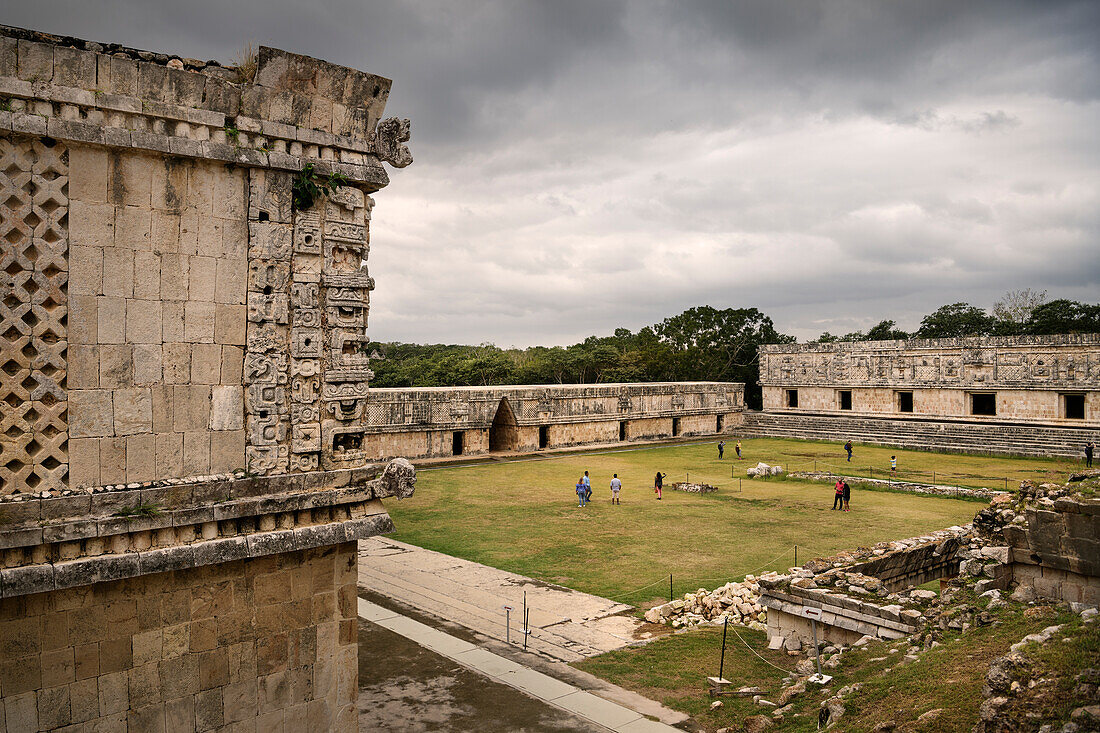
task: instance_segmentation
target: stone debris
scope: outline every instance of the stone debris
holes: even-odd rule
[[[719,491],[717,487],[703,483],[688,482],[676,482],[669,485],[670,489],[691,493],[711,493]]]
[[[645,620],[651,623],[669,624],[674,628],[689,627],[704,624],[723,624],[727,618],[731,623],[762,631],[766,629],[767,613],[759,601],[760,587],[757,577],[750,574],[741,582],[730,582],[711,591],[701,588],[693,593],[687,593],[680,599],[652,608],[645,612]]]
[[[774,466],[769,466],[768,464],[761,462],[757,466],[748,468],[746,472],[748,477],[763,477],[780,475],[784,473],[783,467],[778,465]]]

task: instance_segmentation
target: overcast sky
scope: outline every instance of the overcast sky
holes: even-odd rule
[[[391,173],[392,185],[375,196],[370,269],[379,284],[372,298],[370,336],[377,341],[563,345],[622,326],[635,330],[696,305],[759,308],[799,339],[866,328],[887,317],[909,330],[941,304],[964,300],[986,308],[1008,290],[1028,287],[1075,300],[1100,302],[1100,2],[912,0],[908,2],[649,1],[501,2],[227,1],[5,1],[0,23],[227,62],[249,41],[319,57],[394,79],[387,114],[412,118],[414,165]]]

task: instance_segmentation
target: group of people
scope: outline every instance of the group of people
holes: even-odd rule
[[[590,502],[593,494],[589,472],[587,469],[577,482],[575,488],[578,499],[578,508],[582,508]],[[621,505],[620,495],[622,488],[622,482],[615,472],[610,482],[611,498],[612,505]],[[662,499],[663,480],[667,475],[658,471],[655,476],[654,483],[654,490],[658,501]]]
[[[1084,451],[1086,462],[1086,468],[1091,468],[1093,463],[1094,449],[1094,445],[1092,441],[1088,441],[1085,446]]]
[[[741,441],[737,440],[735,443],[735,450],[738,460],[743,460]],[[719,441],[717,445],[718,451],[718,458],[722,459],[724,455],[725,441]]]

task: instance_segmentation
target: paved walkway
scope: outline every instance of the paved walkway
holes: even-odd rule
[[[489,678],[493,681],[521,691],[554,707],[616,733],[683,733],[679,729],[643,717],[640,713],[602,698],[491,652],[476,645],[360,598],[358,602],[358,614],[360,618],[407,638],[436,653]]]
[[[359,585],[410,607],[455,623],[490,637],[523,645],[522,611],[525,593],[531,632],[528,639],[528,650],[559,661],[570,662],[623,647],[648,637],[638,632],[643,622],[633,617],[621,614],[631,606],[421,548],[384,537],[375,537],[359,542]],[[513,609],[508,615],[503,608],[507,605]]]

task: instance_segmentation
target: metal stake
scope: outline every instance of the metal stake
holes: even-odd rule
[[[816,629],[816,620],[811,618],[812,631],[814,642],[817,667],[817,673],[820,679],[821,673],[820,648],[818,643]]]
[[[510,612],[513,607],[505,605],[504,608],[506,612],[506,643],[510,643]]]
[[[670,572],[669,579],[669,584],[670,604],[673,600],[673,578]]]
[[[722,645],[720,664],[720,668],[718,677],[720,680],[725,678],[723,676],[724,666],[724,655],[726,648],[726,639],[728,627],[728,616],[726,616],[724,621]]]

